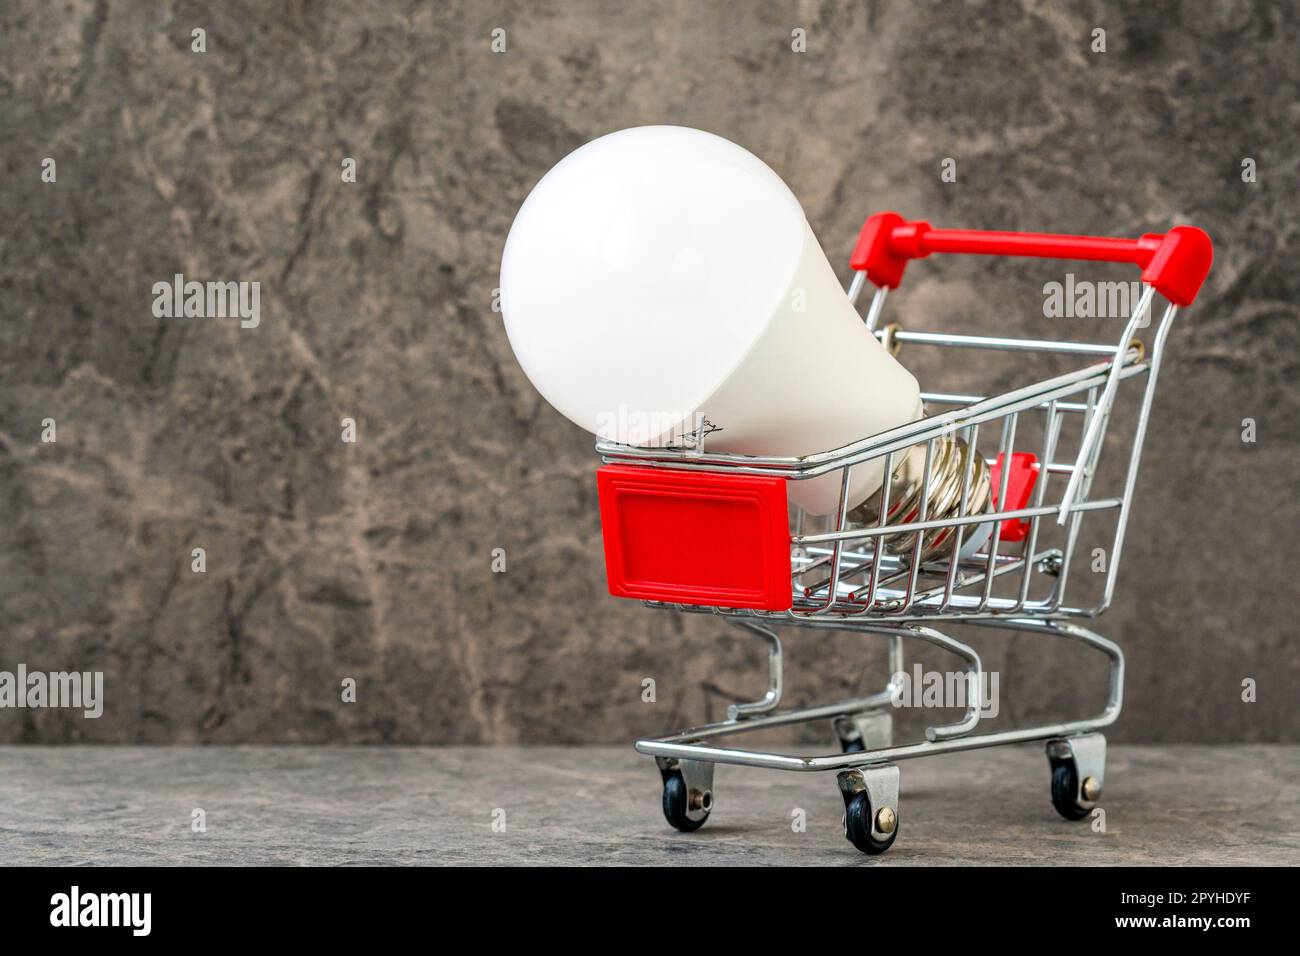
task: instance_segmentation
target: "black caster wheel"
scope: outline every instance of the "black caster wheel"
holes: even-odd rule
[[[890,830],[888,837],[882,841],[872,834],[872,824],[875,815],[868,794],[863,790],[853,796],[846,808],[844,822],[846,837],[859,850],[869,855],[877,855],[883,853],[893,845],[898,833],[898,816],[886,808]]]
[[[1078,784],[1077,769],[1072,759],[1055,764],[1052,769],[1051,790],[1051,797],[1053,805],[1060,815],[1068,820],[1081,820],[1089,814],[1090,808],[1081,805],[1077,802]]]
[[[865,748],[861,739],[844,742],[841,745],[842,753],[851,753],[864,752]]]
[[[699,809],[703,811],[703,816],[698,819],[692,819],[687,816],[689,793],[680,771],[675,771],[665,776],[662,795],[662,805],[664,816],[670,825],[683,832],[693,832],[699,829],[706,821],[712,806],[712,796],[710,790],[698,795]]]

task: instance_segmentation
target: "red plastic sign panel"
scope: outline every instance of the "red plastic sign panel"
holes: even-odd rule
[[[617,465],[598,468],[598,494],[610,594],[620,597],[719,607],[785,610],[792,606],[790,543],[785,478],[750,476]]]
[[[1020,510],[1028,507],[1031,495],[1039,476],[1040,466],[1034,453],[1014,452],[1011,457],[1011,468],[1008,478],[1006,503],[998,502],[997,495],[1001,481],[1001,473],[1004,457],[1001,453],[990,470],[990,479],[995,505],[1002,511]],[[1007,542],[1019,542],[1029,534],[1030,522],[1024,519],[1008,519],[1003,522],[999,540]]]

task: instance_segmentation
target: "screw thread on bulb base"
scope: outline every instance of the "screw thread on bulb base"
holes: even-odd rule
[[[895,466],[891,479],[886,526],[920,521],[924,502],[924,521],[938,521],[987,512],[991,506],[992,492],[989,467],[981,455],[960,438],[949,436],[934,441],[928,488],[924,482],[926,451],[924,446],[915,447]],[[902,556],[914,552],[921,537],[921,560],[926,560],[951,543],[952,528],[938,528],[923,532],[907,532],[880,537],[886,554]],[[848,514],[851,522],[866,526],[877,526],[880,519],[882,488]],[[964,509],[962,505],[962,486],[968,472],[970,476]],[[967,529],[964,539],[969,540],[975,531]]]

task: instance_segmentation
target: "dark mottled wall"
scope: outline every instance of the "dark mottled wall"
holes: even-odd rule
[[[730,696],[759,690],[759,649],[706,619],[678,617],[605,597],[590,439],[541,402],[515,364],[492,300],[504,234],[529,187],[571,148],[610,130],[657,121],[699,126],[739,141],[789,181],[840,274],[862,218],[885,207],[951,225],[1133,235],[1191,221],[1214,235],[1218,259],[1202,300],[1175,327],[1155,409],[1119,599],[1097,626],[1130,652],[1127,712],[1114,734],[1141,740],[1295,740],[1300,733],[1296,633],[1299,281],[1294,260],[1300,169],[1300,13],[1289,3],[490,3],[133,3],[120,0],[16,0],[0,7],[0,668],[104,670],[109,700],[99,721],[56,710],[0,710],[0,741],[614,742],[720,713]],[[894,313],[908,326],[1052,335],[1040,303],[1051,269],[938,259],[914,267]],[[992,637],[985,661],[1001,671],[1004,717],[1080,716],[1100,705],[1100,669],[1074,650]],[[790,700],[826,699],[882,680],[879,641],[805,633],[791,638]],[[261,325],[153,318],[151,287],[174,275],[261,282]],[[993,391],[1013,384],[1013,372],[903,354],[926,384]],[[658,704],[640,702],[642,678],[657,679]],[[207,573],[191,573],[191,548],[206,548]],[[490,573],[491,549],[506,549],[507,573]],[[792,28],[807,30],[807,53],[790,52]],[[339,701],[344,677],[358,681],[357,703]],[[357,183],[340,180],[342,158],[357,159]],[[343,417],[356,419],[358,442],[339,440]],[[957,160],[957,182],[940,182],[942,158]],[[494,27],[507,29],[505,54],[488,49]],[[191,52],[193,28],[207,29],[207,53]],[[1246,677],[1258,680],[1258,703],[1240,701]],[[1093,28],[1107,30],[1106,53],[1090,52]],[[1245,417],[1257,419],[1258,442],[1240,440]],[[57,182],[41,182],[43,158],[57,160]],[[56,419],[57,443],[40,441],[44,418]],[[1244,157],[1257,161],[1258,182],[1241,181]]]

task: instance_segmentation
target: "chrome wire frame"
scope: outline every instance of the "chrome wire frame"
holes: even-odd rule
[[[602,441],[595,446],[603,461],[647,467],[775,476],[797,481],[839,473],[840,501],[825,530],[809,530],[815,518],[792,509],[792,608],[776,612],[647,601],[646,606],[717,615],[764,637],[769,643],[769,692],[759,701],[732,705],[727,720],[636,743],[637,751],[658,757],[801,771],[846,770],[950,751],[1085,734],[1114,722],[1122,706],[1124,656],[1118,645],[1068,620],[1098,617],[1111,603],[1160,363],[1177,307],[1167,303],[1148,356],[1133,337],[1156,292],[1146,285],[1117,345],[905,331],[879,327],[887,290],[876,292],[864,323],[873,334],[894,344],[1084,356],[1104,360],[995,396],[922,392],[927,407],[942,409],[922,419],[837,448],[801,457],[749,456],[710,452],[699,444],[690,448],[643,448]],[[928,729],[925,742],[819,757],[807,757],[716,747],[706,742],[723,736],[826,718],[835,719],[888,711],[897,689],[895,678],[877,695],[779,713],[782,657],[774,624],[889,636],[891,675],[902,672],[904,640],[915,640],[948,650],[965,661],[971,694],[962,721]],[[976,650],[928,625],[944,620],[1066,638],[1101,652],[1109,662],[1109,701],[1097,717],[1058,724],[977,734],[983,673]],[[996,436],[998,452],[1010,462],[1023,414],[1042,411],[1044,423],[1034,446],[1041,469],[1028,506],[970,513],[971,469],[963,476],[958,512],[928,521],[925,505],[937,443],[956,435],[975,449],[981,434]],[[1071,566],[1084,518],[1093,511],[1114,512],[1115,524],[1100,601],[1078,605],[1066,603]],[[1119,388],[1136,378],[1143,386],[1120,495],[1094,498],[1090,492]],[[913,448],[925,451],[920,508],[915,521],[888,524],[892,472]],[[878,523],[855,527],[850,522],[849,480],[855,466],[877,460],[884,464]],[[1079,416],[1080,440],[1064,462],[1062,432],[1066,416]],[[1027,520],[1029,532],[1017,546],[1000,541],[1004,520]],[[990,537],[973,556],[961,553],[965,536],[991,521]],[[921,554],[924,535],[947,529],[946,556]],[[894,555],[881,542],[914,532],[917,546]],[[1065,538],[1060,548],[1039,547],[1041,532],[1060,525]],[[1010,468],[1003,468],[996,501],[1005,501]],[[864,282],[860,272],[848,291],[855,302]],[[1037,581],[1047,581],[1046,593],[1030,598]],[[1007,594],[994,594],[999,583],[1011,585]]]
[[[1054,738],[1070,737],[1095,731],[1113,723],[1122,711],[1124,656],[1118,645],[1087,629],[1064,621],[1027,618],[998,621],[999,627],[1065,637],[1102,652],[1109,660],[1108,700],[1103,710],[1094,717],[1054,724],[976,734],[970,733],[978,723],[980,703],[977,693],[972,693],[963,722],[942,727],[927,728],[925,741],[862,751],[812,757],[719,747],[705,742],[725,736],[818,720],[890,711],[896,688],[893,678],[883,691],[867,697],[752,717],[735,717],[662,737],[637,740],[636,751],[657,757],[732,764],[802,772],[837,770],[870,766],[943,753]],[[970,647],[931,628],[915,625],[862,627],[857,630],[887,635],[896,643],[891,648],[891,668],[896,676],[902,669],[901,641],[909,636],[943,647],[971,661],[967,676],[972,690],[983,686],[978,656]],[[828,626],[827,622],[802,621],[800,626]]]

